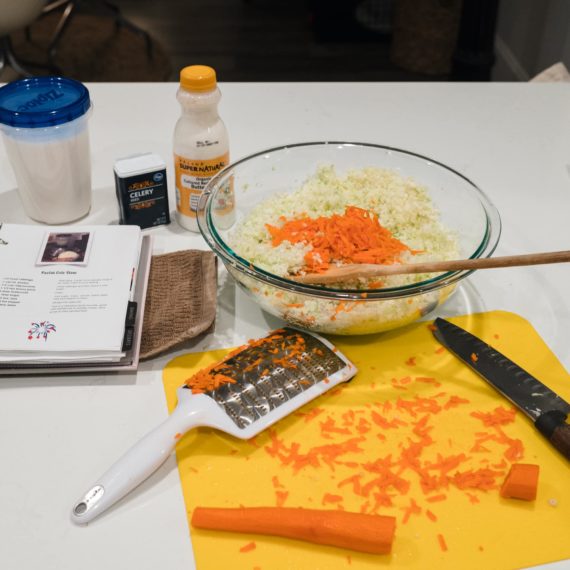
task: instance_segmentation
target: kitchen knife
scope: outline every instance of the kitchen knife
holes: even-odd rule
[[[442,344],[472,369],[480,375],[492,386],[514,404],[532,420],[535,426],[561,454],[570,460],[570,424],[566,422],[570,409],[570,404],[555,393],[526,371],[488,344],[460,327],[438,317],[434,322],[434,335]]]

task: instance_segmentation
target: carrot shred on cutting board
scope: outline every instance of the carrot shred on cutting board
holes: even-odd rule
[[[481,420],[485,426],[505,425],[514,422],[517,412],[515,408],[506,409],[500,406],[491,412],[471,412],[471,416]]]
[[[243,553],[246,553],[256,549],[256,543],[252,541],[240,548],[239,551]]]
[[[285,490],[277,490],[275,491],[276,499],[276,506],[278,507],[282,507],[285,503],[289,495],[289,492]]]
[[[248,507],[230,509],[226,508],[196,507],[193,513],[191,522],[194,527],[204,529],[278,536],[374,554],[388,554],[391,550],[395,532],[396,520],[392,516],[366,515],[338,510],[318,510],[302,508]]]
[[[512,465],[510,470],[500,490],[500,495],[505,498],[512,498],[530,501],[534,501],[536,498],[538,485],[539,471],[539,466],[535,464],[527,464],[517,463]]]
[[[437,494],[439,495],[434,495],[427,498],[426,501],[429,502],[435,502],[442,501],[447,499],[447,496],[444,494]]]
[[[301,243],[312,246],[311,250],[305,254],[305,263],[308,270],[314,272],[321,272],[329,268],[330,264],[335,262],[352,263],[391,264],[399,262],[400,255],[405,252],[417,253],[393,236],[391,232],[380,224],[377,214],[355,206],[348,206],[343,214],[310,218],[305,216],[287,220],[279,227],[267,224],[266,227],[271,237],[272,244],[275,248],[285,241],[294,244]]]
[[[442,534],[438,534],[437,536],[439,545],[441,550],[444,552],[448,550],[447,544],[443,535]]]
[[[437,517],[431,510],[427,509],[425,514],[432,522],[436,522],[438,519]]]

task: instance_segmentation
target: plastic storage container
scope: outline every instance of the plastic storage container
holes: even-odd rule
[[[185,67],[180,74],[180,87],[176,95],[183,111],[176,124],[173,141],[176,183],[177,218],[180,225],[184,228],[195,232],[199,231],[196,214],[200,197],[210,180],[229,163],[229,144],[227,130],[219,115],[217,109],[221,94],[217,86],[216,73],[211,67],[200,65]],[[233,186],[231,180],[220,194],[216,207],[216,213],[223,227],[228,227],[234,222]]]
[[[71,79],[60,77],[37,77],[13,82],[0,88],[0,124],[7,153],[15,174],[19,192],[26,214],[36,221],[53,224],[68,223],[85,216],[91,208],[91,171],[88,123],[91,107],[89,92],[83,84]]]

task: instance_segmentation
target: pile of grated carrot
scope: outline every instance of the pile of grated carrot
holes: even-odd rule
[[[470,403],[467,399],[437,389],[440,384],[435,378],[408,375],[391,381],[406,390],[418,387],[422,395],[399,396],[389,400],[369,402],[342,412],[320,405],[296,413],[316,428],[322,442],[312,446],[300,441],[287,440],[274,429],[268,430],[268,440],[262,448],[281,468],[293,475],[323,467],[330,470],[334,488],[324,489],[320,503],[341,510],[354,510],[354,499],[359,503],[362,514],[387,514],[394,509],[401,509],[401,524],[407,524],[411,517],[424,516],[433,523],[441,521],[433,504],[447,499],[452,489],[465,495],[468,504],[477,504],[480,500],[477,494],[499,489],[510,463],[520,460],[525,452],[521,440],[507,436],[503,427],[515,421],[516,412],[514,408],[497,407],[491,411],[479,411],[468,414],[482,425],[482,431],[474,431],[471,446],[448,454],[443,451],[444,442],[437,439],[433,432],[438,416]],[[276,474],[272,477],[277,506],[285,506],[290,498],[286,487]],[[384,455],[379,450],[381,445],[399,431],[400,441],[396,453],[392,442]],[[438,534],[436,542],[443,552],[449,548],[442,533]],[[335,398],[349,387],[341,387],[330,392],[328,397]],[[367,457],[370,444],[375,450],[373,461]],[[426,384],[435,388],[431,394],[426,392]],[[493,448],[482,446],[482,442],[491,443]],[[448,445],[454,447],[450,438]],[[419,496],[414,490],[419,487]]]
[[[342,215],[336,214],[314,218],[305,217],[288,220],[282,217],[283,225],[279,227],[265,224],[272,238],[272,244],[275,248],[285,240],[293,244],[301,243],[313,247],[305,256],[306,269],[312,272],[325,271],[333,262],[352,263],[391,264],[398,262],[403,252],[417,253],[393,236],[391,232],[380,224],[378,217],[375,213],[355,206],[348,206]]]

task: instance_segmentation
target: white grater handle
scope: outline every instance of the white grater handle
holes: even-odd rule
[[[145,436],[137,443],[103,475],[99,479],[82,497],[73,507],[71,515],[72,521],[78,524],[86,524],[102,513],[126,495],[151,475],[167,460],[181,435],[198,425],[198,411],[178,406],[167,420]]]

